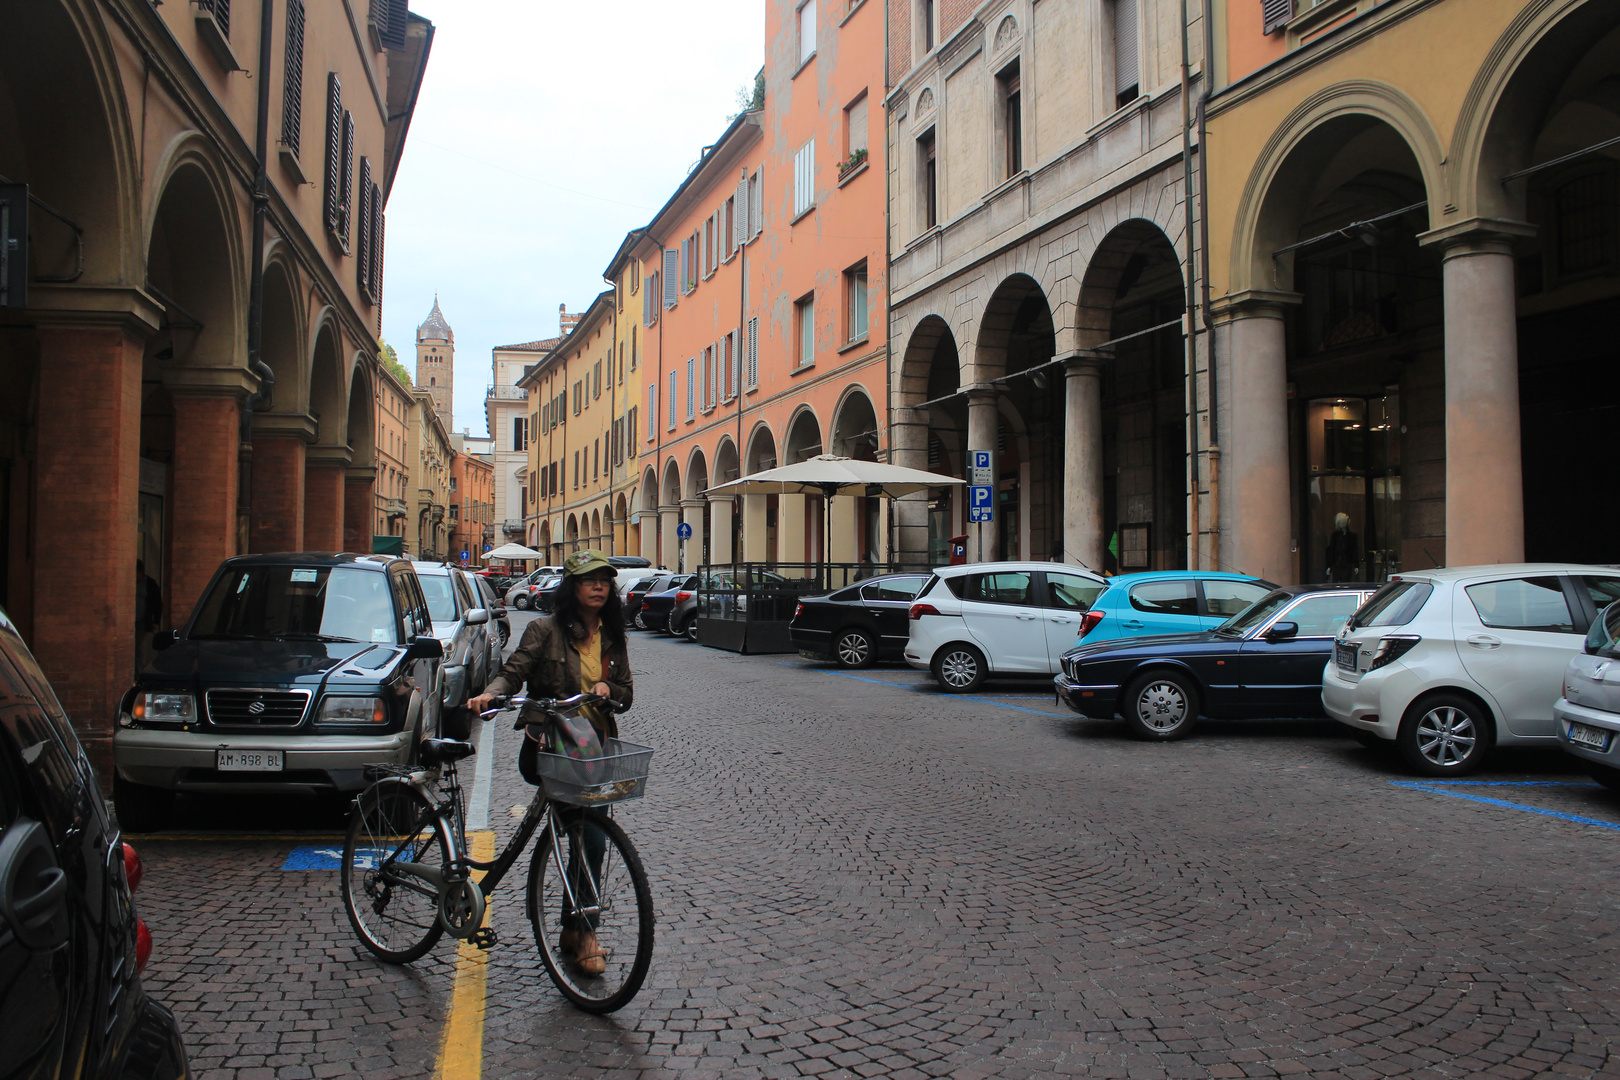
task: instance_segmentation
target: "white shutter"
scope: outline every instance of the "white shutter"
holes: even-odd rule
[[[748,227],[748,180],[742,180],[738,184],[733,204],[734,208],[733,217],[733,247],[740,247],[749,234]]]
[[[686,419],[690,420],[695,417],[696,407],[696,357],[689,357],[686,372]]]
[[[690,237],[682,240],[679,252],[679,272],[680,280],[678,288],[680,293],[684,294],[688,292],[687,283],[691,276],[692,256],[692,246]]]
[[[763,168],[759,168],[753,175],[750,180],[749,222],[752,236],[757,236],[762,232],[763,222]]]
[[[648,384],[646,398],[646,438],[651,441],[655,436],[656,406],[657,384]]]
[[[758,385],[758,317],[753,317],[748,320],[747,329],[747,384],[751,387]]]
[[[805,0],[799,11],[799,61],[802,65],[816,50],[817,17],[816,0]]]
[[[731,394],[734,397],[740,394],[741,382],[741,372],[743,361],[743,350],[742,331],[740,327],[728,334],[730,357]]]
[[[678,299],[679,252],[673,249],[666,249],[663,253],[663,307],[667,310],[676,307]]]
[[[868,105],[869,97],[864,96],[850,108],[848,121],[849,125],[849,148],[852,154],[856,151],[868,149]]]
[[[1115,55],[1115,94],[1121,94],[1139,84],[1139,67],[1137,37],[1137,0],[1116,0],[1114,27]]]
[[[814,159],[815,143],[813,139],[799,149],[795,156],[794,207],[795,218],[803,214],[814,205],[815,166]]]
[[[672,430],[676,426],[677,414],[677,398],[678,392],[677,373],[673,369],[669,372],[667,393],[668,397],[667,405],[668,419],[668,428]]]

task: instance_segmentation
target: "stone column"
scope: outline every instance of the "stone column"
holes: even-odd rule
[[[112,782],[111,743],[119,699],[133,679],[135,660],[135,546],[138,503],[142,373],[145,338],[157,321],[157,312],[143,309],[136,295],[129,311],[40,314],[36,328],[38,345],[37,498],[34,514],[34,614],[31,647],[74,725],[104,784]]]
[[[652,511],[642,511],[641,516],[636,525],[640,540],[640,553],[656,566],[664,566],[659,549],[657,530],[658,530],[658,514]]]
[[[1095,571],[1102,571],[1107,538],[1103,534],[1104,510],[1103,427],[1101,396],[1102,357],[1089,353],[1075,356],[1064,361],[1065,387],[1064,470],[1062,490],[1063,506],[1063,551],[1065,561],[1076,562]]]
[[[175,627],[185,620],[221,562],[237,553],[237,519],[239,487],[240,395],[247,391],[239,386],[236,392],[209,393],[170,386],[176,433],[169,499],[171,544],[166,593],[166,626]]]
[[[1474,220],[1425,234],[1419,240],[1442,248],[1445,340],[1446,540],[1442,563],[1451,567],[1524,561],[1524,526],[1515,273],[1511,244],[1514,237],[1532,235],[1532,227],[1516,222]]]
[[[256,553],[304,550],[306,448],[315,439],[316,423],[307,415],[270,414],[254,418],[251,505],[250,550]]]
[[[732,548],[733,516],[733,496],[709,495],[708,499],[710,523],[712,535],[710,541],[711,561],[716,564],[729,564],[735,559]]]
[[[705,499],[683,499],[680,505],[682,522],[690,526],[692,531],[691,537],[684,544],[683,569],[689,572],[695,572],[704,561],[703,548],[705,537],[704,511],[706,504]]]
[[[1222,381],[1224,417],[1221,424],[1223,455],[1219,512],[1222,530],[1221,557],[1225,568],[1286,584],[1297,578],[1292,540],[1284,305],[1298,302],[1298,294],[1247,292],[1227,297],[1217,306],[1224,332],[1219,349],[1227,374]]]
[[[928,492],[923,491],[894,500],[892,511],[894,524],[890,550],[895,561],[911,564],[925,564],[928,560]],[[891,463],[904,467],[928,471],[928,426],[927,409],[899,407],[894,410],[894,419],[891,424]]]
[[[853,496],[841,495],[832,498],[831,515],[831,524],[827,541],[828,561],[838,563],[858,563],[862,553],[858,548],[857,498]]]
[[[988,385],[981,385],[968,390],[968,440],[966,465],[971,469],[971,451],[976,450],[991,450],[992,480],[999,481],[998,428],[996,407],[997,395]],[[1000,559],[999,522],[968,524],[968,561],[973,562],[994,561]],[[994,482],[992,488],[992,500],[996,498]],[[969,497],[964,490],[964,500]]]
[[[376,471],[374,467],[351,467],[345,470],[343,536],[342,550],[362,554],[371,552],[372,537],[378,530],[375,519],[374,486]]]
[[[658,513],[660,524],[660,564],[674,571],[683,570],[680,560],[680,548],[677,529],[680,519],[680,507],[676,505],[664,505],[659,507]]]
[[[807,539],[806,533],[807,519],[806,496],[783,494],[778,497],[777,543],[776,561],[783,563],[806,563]]]
[[[775,552],[769,549],[768,510],[768,495],[744,495],[743,499],[742,562],[770,562],[775,560]]]
[[[305,513],[304,546],[311,551],[344,551],[346,474],[352,456],[348,448],[313,447],[306,450],[305,473]]]

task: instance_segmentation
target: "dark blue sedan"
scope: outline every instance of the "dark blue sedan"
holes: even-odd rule
[[[1077,645],[1063,654],[1055,681],[1058,697],[1078,713],[1099,720],[1122,715],[1135,735],[1162,742],[1187,736],[1200,716],[1217,718],[1315,717],[1324,715],[1321,699],[1321,674],[1331,654],[1335,634],[1377,587],[1369,584],[1344,583],[1277,588],[1211,631]]]

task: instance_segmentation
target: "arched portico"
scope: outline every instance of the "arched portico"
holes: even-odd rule
[[[664,465],[658,509],[661,563],[673,570],[684,569],[680,561],[682,552],[678,533],[682,494],[679,465],[672,459],[667,459]]]
[[[895,413],[891,421],[892,460],[898,465],[966,478],[966,464],[959,453],[967,422],[966,396],[960,393],[962,382],[961,362],[955,336],[943,316],[930,314],[923,317],[909,337],[899,365]],[[965,529],[965,498],[948,486],[900,498],[895,505],[895,545],[901,562],[940,564],[948,559],[948,540]]]
[[[884,526],[884,499],[863,494],[847,494],[835,497],[832,513],[830,558],[835,562],[862,562],[874,564],[888,561],[888,544]],[[876,461],[879,444],[879,431],[876,410],[865,388],[857,385],[848,388],[837,405],[832,424],[831,453],[864,461]]]
[[[749,562],[773,562],[777,560],[777,538],[779,530],[778,509],[779,497],[774,495],[747,495],[742,498],[742,560]],[[742,475],[752,475],[777,466],[776,440],[769,426],[762,421],[757,423],[749,434]]]
[[[824,516],[824,501],[820,496],[784,495],[777,496],[777,560],[784,563],[815,562],[822,558],[825,525]],[[823,453],[822,426],[813,409],[806,405],[800,407],[789,421],[784,442],[783,465],[793,464]]]

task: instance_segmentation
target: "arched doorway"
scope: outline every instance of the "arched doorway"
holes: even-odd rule
[[[680,519],[680,505],[682,492],[679,469],[674,459],[665,461],[658,511],[661,563],[673,570],[686,570],[681,561],[682,550],[678,534]]]
[[[1100,514],[1077,506],[1078,516],[1088,524],[1070,535],[1073,559],[1092,568],[1115,573],[1188,567],[1187,520],[1188,485],[1186,369],[1181,317],[1185,309],[1184,283],[1178,255],[1163,232],[1150,221],[1135,219],[1122,223],[1106,236],[1090,261],[1080,290],[1078,344],[1083,352],[1097,351],[1072,378],[1097,380],[1101,444]],[[1098,486],[1095,475],[1071,478],[1069,496],[1090,501],[1088,490]],[[1087,401],[1092,395],[1083,392],[1076,403]]]
[[[896,464],[966,479],[964,448],[967,425],[967,399],[960,389],[962,383],[961,362],[954,334],[941,316],[924,316],[909,338],[900,369],[898,408],[891,430]],[[896,548],[901,562],[941,565],[949,560],[949,538],[964,534],[967,515],[964,497],[955,486],[944,486],[896,500]]]
[[[993,526],[969,530],[970,541],[976,539],[980,558],[1046,558],[1061,551],[1063,516],[1062,477],[1064,418],[1062,396],[1048,392],[1056,376],[1049,363],[1055,354],[1055,334],[1049,302],[1036,280],[1025,274],[1013,274],[998,285],[985,309],[975,349],[976,381],[994,388],[968,395],[968,450],[993,450]]]
[[[840,496],[834,500],[831,536],[831,561],[871,564],[886,562],[888,557],[883,515],[883,499],[860,494]],[[878,420],[871,399],[863,388],[857,386],[849,389],[840,403],[833,419],[832,453],[864,461],[876,461],[879,442]]]
[[[783,563],[814,562],[824,559],[824,500],[821,496],[782,495],[778,498],[778,560]],[[784,446],[784,465],[803,461],[822,453],[823,443],[820,423],[812,410],[804,406],[790,421]]]
[[[636,502],[635,525],[640,538],[640,552],[657,566],[664,567],[659,543],[657,485],[656,474],[652,466],[648,465],[643,471]]]
[[[774,563],[778,560],[777,551],[779,497],[775,495],[747,495],[742,498],[742,561]],[[776,441],[768,425],[761,421],[750,434],[743,464],[743,475],[752,475],[777,466]]]
[[[707,461],[701,448],[694,448],[688,459],[685,489],[681,517],[683,522],[691,526],[692,534],[685,544],[687,568],[693,570],[711,561],[711,524],[708,504],[705,493],[710,484]]]
[[[305,483],[304,526],[301,547],[313,550],[334,550],[342,546],[343,481],[354,454],[347,426],[350,406],[345,392],[351,384],[345,370],[340,335],[334,324],[324,325],[312,354],[309,416],[314,425],[314,443],[305,451]],[[459,550],[446,553],[452,558],[459,558]]]
[[[377,477],[376,458],[375,408],[368,359],[362,354],[355,354],[349,390],[346,431],[351,460],[344,474],[342,532],[342,550],[360,553],[371,551],[373,492]],[[470,554],[473,562],[481,563],[485,547],[481,523],[472,526]]]
[[[728,495],[719,497],[708,497],[711,530],[710,534],[711,560],[716,563],[729,563],[739,559],[741,550],[740,537],[742,519],[738,497]],[[721,439],[715,453],[714,467],[709,487],[714,487],[738,479],[740,475],[740,463],[736,443],[728,436]]]

